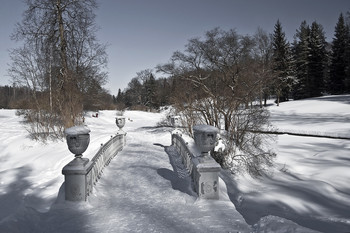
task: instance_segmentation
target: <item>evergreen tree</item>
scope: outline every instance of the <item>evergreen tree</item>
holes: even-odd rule
[[[307,21],[303,21],[300,26],[299,31],[298,29],[295,37],[297,39],[294,43],[294,52],[295,58],[296,72],[297,82],[294,88],[294,99],[300,99],[309,97],[310,90],[309,71],[309,59],[310,49],[309,45],[310,41],[310,29],[306,22]]]
[[[134,77],[128,84],[128,86],[123,96],[125,106],[129,108],[130,107],[141,105],[142,105],[142,92],[143,86],[137,77]]]
[[[346,74],[345,83],[346,89],[346,93],[350,93],[350,11],[348,11],[347,14],[346,21],[347,37],[347,41],[345,51],[345,56],[346,68],[345,72]]]
[[[333,40],[332,53],[330,72],[330,92],[333,94],[341,94],[345,92],[346,70],[347,66],[346,50],[349,30],[345,23],[344,19],[343,14],[340,14],[338,21],[335,28],[335,36]]]
[[[144,86],[145,93],[144,98],[144,105],[150,108],[158,108],[159,106],[156,100],[157,94],[157,84],[155,79],[152,73],[151,73],[148,79],[145,81]]]
[[[290,49],[290,46],[285,37],[285,33],[282,31],[282,27],[280,21],[278,20],[275,26],[273,38],[273,51],[274,71],[276,75],[275,86],[275,90],[277,97],[277,104],[279,107],[279,103],[283,101],[287,101],[292,86],[294,81],[293,72],[293,67],[292,62],[293,62]]]
[[[116,107],[116,109],[121,111],[125,110],[126,107],[125,102],[125,98],[123,93],[119,87],[118,92],[117,97],[113,96],[113,101]]]
[[[157,95],[158,105],[161,106],[165,106],[170,104],[170,100],[171,92],[172,87],[170,83],[170,79],[164,78],[159,78],[157,82],[157,89],[158,97]]]
[[[120,87],[118,90],[117,98],[116,96],[115,102],[116,104],[119,103],[123,103],[123,92],[122,94]]]
[[[324,82],[326,74],[327,58],[325,34],[321,25],[313,21],[311,28],[310,34],[309,53],[309,60],[308,64],[309,76],[309,93],[310,97],[316,97],[321,96],[324,89]]]

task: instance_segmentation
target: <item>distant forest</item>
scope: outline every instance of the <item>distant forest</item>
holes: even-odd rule
[[[10,86],[6,85],[4,86],[0,86],[0,109],[26,109],[31,108],[32,104],[31,101],[33,101],[32,96],[33,93],[30,88],[23,86],[15,86],[17,85]],[[100,87],[93,89],[92,87],[89,94],[83,99],[84,106],[84,110],[97,111],[101,109],[115,109],[115,103],[116,105],[115,97],[109,94],[108,91]],[[42,93],[42,97],[48,99],[48,96]]]

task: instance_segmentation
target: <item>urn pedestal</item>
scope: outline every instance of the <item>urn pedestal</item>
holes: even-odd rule
[[[200,198],[211,199],[219,199],[219,181],[218,174],[220,171],[220,166],[208,153],[215,147],[216,139],[219,130],[213,126],[207,125],[197,125],[193,127],[194,136],[194,140],[196,145],[201,152],[201,156],[194,159],[195,170],[193,174],[193,179],[195,183],[195,189],[198,194]]]
[[[66,129],[65,131],[68,148],[76,157],[62,169],[62,174],[65,175],[65,199],[71,201],[79,201],[86,200],[86,192],[87,188],[86,175],[92,163],[86,158],[82,158],[82,154],[86,151],[90,141],[90,129],[85,126],[77,126]]]
[[[200,198],[209,199],[219,199],[219,178],[218,174],[219,174],[221,168],[219,164],[213,159],[209,158],[204,161],[199,158],[195,158],[193,161],[194,165],[194,170],[192,176],[194,182],[195,190]]]

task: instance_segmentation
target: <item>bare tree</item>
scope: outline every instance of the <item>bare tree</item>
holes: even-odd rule
[[[254,36],[255,43],[254,54],[256,61],[256,74],[259,78],[260,82],[259,83],[259,93],[260,107],[266,106],[268,97],[271,91],[273,85],[273,81],[275,80],[273,69],[273,52],[272,39],[273,41],[272,35],[269,34],[262,29],[258,28]],[[264,99],[264,105],[262,102]]]
[[[98,7],[95,0],[76,1],[72,0],[55,0],[51,1],[41,0],[26,0],[28,8],[24,13],[22,22],[18,23],[12,37],[15,41],[22,41],[24,45],[20,48],[11,51],[12,64],[8,72],[16,83],[31,87],[35,108],[36,114],[50,116],[55,120],[50,127],[53,132],[80,123],[83,107],[83,100],[96,85],[98,90],[106,81],[107,74],[103,70],[107,63],[106,46],[98,43],[95,35],[97,28],[94,22],[95,18],[94,10]],[[35,124],[42,124],[40,121]]]
[[[175,95],[176,99],[175,103],[191,133],[191,126],[196,123],[204,123],[220,127],[222,122],[224,126],[223,136],[227,143],[227,151],[223,154],[217,154],[216,159],[223,165],[233,167],[233,162],[241,161],[244,166],[253,175],[260,175],[265,165],[269,165],[274,155],[271,151],[263,150],[263,136],[258,133],[267,123],[268,115],[265,109],[249,107],[249,103],[260,95],[261,85],[261,80],[254,70],[258,68],[254,57],[253,50],[255,43],[254,39],[248,36],[241,36],[233,30],[224,31],[217,28],[206,33],[204,40],[198,38],[190,40],[186,47],[185,52],[174,52],[170,63],[158,66],[158,71],[168,73],[180,82],[184,82],[180,92]]]

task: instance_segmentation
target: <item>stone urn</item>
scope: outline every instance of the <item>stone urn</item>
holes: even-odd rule
[[[176,128],[179,127],[180,123],[180,116],[171,116],[171,125]]]
[[[118,126],[119,130],[123,130],[122,129],[125,125],[125,116],[117,116],[116,119],[116,125]]]
[[[83,153],[85,152],[89,144],[90,140],[90,130],[88,127],[84,126],[73,126],[75,127],[67,128],[65,131],[67,143],[69,150],[74,154],[76,158],[81,158]]]
[[[194,140],[201,153],[204,158],[208,158],[209,154],[209,150],[210,151],[215,147],[216,139],[217,135],[219,131],[216,127],[208,125],[197,125],[193,127],[194,136]]]

